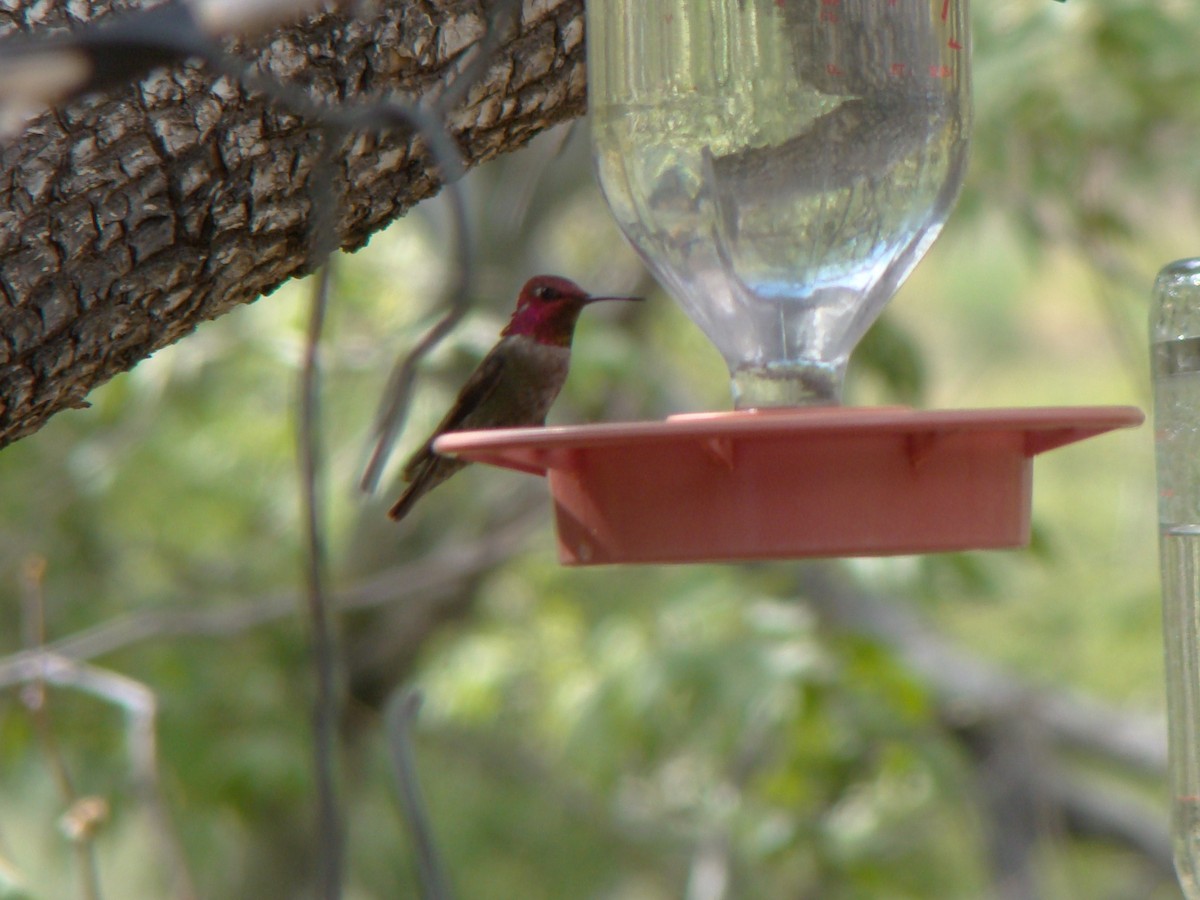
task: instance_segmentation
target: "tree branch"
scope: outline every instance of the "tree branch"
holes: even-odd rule
[[[16,141],[0,145],[0,447],[36,430],[60,409],[82,406],[87,391],[198,326],[314,268],[308,252],[309,187],[318,155],[320,123],[307,121],[197,63],[156,71],[136,85],[84,98],[36,119]],[[491,5],[483,0],[409,0],[372,6],[368,17],[330,11],[274,33],[246,56],[263,76],[303,88],[314,102],[347,107],[392,96],[434,105],[472,65]],[[470,165],[520,146],[538,131],[581,113],[584,107],[583,0],[525,0],[514,28],[499,38],[492,62],[445,122]],[[412,130],[348,134],[334,149],[339,246],[353,248],[441,185],[436,165]],[[22,0],[0,12],[0,36],[80,26],[78,5]]]

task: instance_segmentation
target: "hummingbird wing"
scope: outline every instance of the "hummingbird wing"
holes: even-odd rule
[[[568,347],[543,344],[525,335],[504,336],[479,365],[461,389],[452,407],[430,437],[406,464],[402,473],[409,486],[388,515],[399,521],[422,495],[467,465],[466,461],[436,453],[433,448],[434,441],[444,433],[471,429],[544,425],[546,414],[566,379],[570,352]]]
[[[493,351],[484,358],[460,390],[450,409],[420,449],[406,462],[401,475],[406,482],[412,482],[419,476],[422,469],[435,459],[446,459],[433,452],[433,444],[438,437],[445,433],[460,430],[473,424],[470,420],[472,415],[482,408],[488,398],[495,392],[503,377],[504,362],[500,354]]]
[[[503,356],[494,350],[485,357],[460,390],[449,411],[422,446],[406,463],[401,476],[410,485],[389,511],[389,517],[397,521],[403,518],[420,497],[467,465],[465,461],[437,454],[433,449],[434,442],[441,434],[487,423],[474,421],[483,417],[478,415],[505,375]]]

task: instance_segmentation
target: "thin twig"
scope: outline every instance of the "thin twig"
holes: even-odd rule
[[[403,427],[410,401],[418,365],[454,328],[470,308],[471,287],[474,280],[473,249],[462,189],[457,182],[463,166],[455,148],[451,171],[444,168],[449,160],[444,156],[436,156],[446,182],[444,192],[450,211],[448,240],[455,248],[455,257],[452,264],[453,279],[447,290],[446,311],[407,354],[398,361],[389,376],[372,433],[373,448],[360,483],[361,489],[368,494],[375,491],[396,439]],[[397,108],[392,113],[409,117],[410,112]],[[430,131],[425,127],[420,133],[427,135]],[[445,154],[450,148],[441,148]]]
[[[330,252],[335,244],[332,210],[334,203],[330,163],[331,132],[322,132],[320,162],[314,169],[312,191],[312,258],[321,264],[313,289],[309,319],[299,379],[298,456],[305,549],[304,578],[314,674],[313,727],[314,774],[316,783],[317,887],[320,897],[337,900],[342,892],[343,827],[336,783],[336,733],[340,703],[337,673],[337,654],[327,592],[324,512],[320,486],[322,470],[319,353],[329,301],[329,288],[333,264]]]
[[[407,415],[418,365],[456,326],[469,309],[471,288],[474,281],[473,252],[469,222],[461,189],[457,183],[463,170],[461,157],[443,129],[435,126],[434,117],[445,119],[446,114],[466,96],[471,86],[482,78],[506,28],[510,27],[520,13],[519,0],[503,0],[494,7],[484,36],[478,43],[476,56],[429,114],[395,105],[390,111],[393,115],[420,116],[411,120],[422,136],[435,142],[429,146],[442,170],[446,196],[450,207],[450,232],[448,239],[456,249],[453,268],[454,279],[448,287],[444,313],[407,354],[399,360],[390,374],[372,433],[373,447],[360,482],[360,489],[368,494],[375,491]]]
[[[20,692],[21,701],[30,714],[37,737],[66,811],[63,822],[79,820],[71,814],[80,809],[81,799],[54,730],[44,679],[36,678],[27,683]],[[43,557],[31,557],[23,563],[21,574],[22,614],[21,620],[23,645],[27,650],[36,652],[45,644],[45,612],[44,579],[47,562]],[[102,891],[94,841],[96,828],[105,816],[89,819],[90,827],[66,828],[80,877],[80,893],[84,900],[100,900]]]
[[[78,800],[75,784],[54,734],[44,682],[33,679],[20,693],[22,703],[30,713],[50,766],[52,776],[67,808]],[[43,557],[29,557],[21,567],[21,590],[22,608],[21,625],[23,646],[27,651],[40,652],[45,644],[44,576],[47,564]],[[94,857],[82,868],[95,870]],[[91,897],[93,893],[85,889],[84,894]],[[84,850],[89,855],[91,850]]]
[[[424,900],[451,900],[449,884],[436,844],[417,776],[411,738],[411,726],[419,710],[421,702],[420,694],[414,691],[398,690],[390,698],[385,713],[387,742],[401,805],[401,812],[415,849]]]
[[[129,714],[128,741],[136,790],[149,817],[153,839],[158,843],[160,856],[167,864],[172,886],[172,896],[185,900],[193,900],[198,896],[187,858],[163,793],[157,759],[156,717],[157,703],[152,690],[135,682],[131,682],[144,690],[142,696],[148,696],[150,701]]]

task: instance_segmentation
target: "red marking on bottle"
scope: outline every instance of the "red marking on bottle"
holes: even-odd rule
[[[953,38],[948,42],[948,46],[952,49],[957,51],[963,49],[963,44]]]
[[[890,68],[890,74],[895,77],[901,77],[907,72],[907,65],[903,63],[893,63]]]
[[[839,68],[835,63],[828,63],[825,67],[826,73],[832,76],[839,77],[844,75],[844,71]]]
[[[941,19],[945,22],[948,18],[948,16],[951,0],[944,0],[941,15]]]
[[[929,67],[929,73],[931,77],[938,78],[950,78],[953,72],[951,67],[947,65],[940,65],[934,64]]]

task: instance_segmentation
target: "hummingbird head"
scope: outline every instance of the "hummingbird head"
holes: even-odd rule
[[[501,336],[526,335],[543,344],[566,347],[570,346],[577,318],[584,305],[602,300],[641,300],[638,297],[591,296],[572,281],[560,277],[543,275],[532,278],[523,287],[518,297],[517,305],[509,322],[501,332]]]

